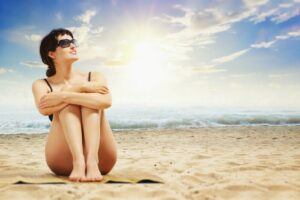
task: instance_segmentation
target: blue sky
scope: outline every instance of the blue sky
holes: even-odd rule
[[[84,71],[102,71],[108,79],[115,104],[170,105],[187,105],[264,108],[268,107],[288,109],[300,108],[300,55],[300,0],[279,1],[261,0],[221,1],[157,1],[122,1],[118,0],[104,1],[89,0],[79,1],[54,0],[48,1],[6,1],[0,2],[0,87],[1,93],[0,106],[34,106],[31,85],[34,80],[45,77],[46,66],[41,63],[38,50],[40,39],[54,28],[64,27],[71,30],[80,43],[79,52],[80,60],[73,64],[75,68]]]

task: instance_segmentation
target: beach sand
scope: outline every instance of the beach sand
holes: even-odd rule
[[[168,130],[126,131],[114,132],[118,147],[118,160],[110,174],[126,169],[138,174],[142,170],[158,176],[163,180],[164,184],[112,184],[90,183],[46,184],[7,184],[0,187],[0,199],[121,199],[251,199],[300,199],[300,126],[256,126],[248,127],[228,127],[202,128],[183,130]],[[39,134],[33,135],[19,134],[17,135],[0,135],[0,176],[19,173],[31,173],[46,174],[50,172],[45,162],[44,155],[44,147],[47,134]]]

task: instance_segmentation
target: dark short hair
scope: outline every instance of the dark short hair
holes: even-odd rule
[[[58,41],[57,37],[60,35],[66,35],[64,34],[70,35],[73,39],[73,35],[72,32],[66,29],[62,28],[57,28],[59,29],[54,29],[41,40],[40,47],[40,55],[43,63],[47,65],[48,67],[47,71],[46,72],[46,76],[49,77],[55,75],[56,71],[54,63],[51,57],[48,56],[48,52],[51,51],[55,51]]]

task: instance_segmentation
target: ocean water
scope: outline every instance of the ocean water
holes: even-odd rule
[[[126,106],[114,106],[105,110],[106,116],[113,131],[131,130],[140,129],[168,129],[172,128],[181,129],[204,127],[233,126],[251,126],[264,125],[268,126],[273,125],[286,125],[291,126],[300,125],[300,111],[291,110],[259,109],[221,108],[210,108],[197,106],[191,107],[164,107]],[[50,126],[50,121],[48,117],[42,115],[34,108],[28,108],[26,109],[2,109],[0,113],[0,134],[33,133],[48,133]]]

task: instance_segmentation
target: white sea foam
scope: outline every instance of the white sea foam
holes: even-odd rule
[[[290,125],[288,126],[300,125],[300,112],[292,110],[254,110],[219,108],[189,107],[184,108],[174,107],[166,107],[122,106],[116,106],[109,109],[105,110],[106,115],[113,131],[125,130],[142,129],[187,128],[191,128],[217,126],[238,126],[249,125],[253,126],[260,125]],[[34,108],[30,110],[18,110],[2,111],[0,114],[0,134],[33,133],[45,133],[49,132],[50,122],[49,118],[38,113]]]

